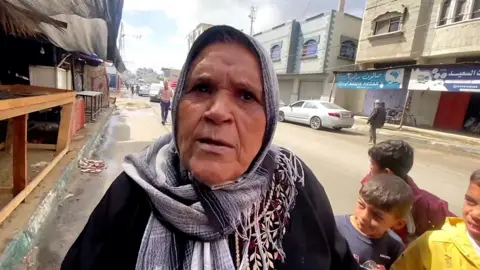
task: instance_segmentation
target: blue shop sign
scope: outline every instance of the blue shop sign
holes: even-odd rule
[[[424,90],[441,91],[464,92],[480,92],[480,67],[439,67],[431,68],[433,67],[425,68],[421,67],[412,69],[412,71],[409,83],[409,90]]]
[[[388,90],[397,89],[402,89],[402,84],[404,76],[404,69],[388,69],[390,70],[372,71],[360,72],[338,73],[336,79],[336,84],[337,88],[358,89],[366,89],[377,90],[390,89]]]

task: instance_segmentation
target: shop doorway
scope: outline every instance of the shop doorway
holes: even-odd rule
[[[480,93],[472,93],[469,105],[466,112],[465,119],[463,127],[464,130],[470,132],[480,135]]]

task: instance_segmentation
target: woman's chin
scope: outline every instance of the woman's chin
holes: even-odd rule
[[[208,161],[206,162],[192,162],[189,167],[190,171],[195,179],[203,184],[211,187],[223,185],[233,181],[241,175],[236,176],[235,170],[231,169],[232,166],[229,166],[226,164],[213,161]]]

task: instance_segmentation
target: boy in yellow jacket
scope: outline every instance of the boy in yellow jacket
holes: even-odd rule
[[[470,182],[465,197],[463,211],[463,219],[459,218],[447,218],[441,230],[426,232],[411,244],[395,262],[390,269],[397,270],[403,270],[420,269],[431,270],[456,269],[454,270],[480,269],[480,170],[473,172],[470,178]]]

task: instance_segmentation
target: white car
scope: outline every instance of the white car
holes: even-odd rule
[[[354,123],[354,114],[351,112],[335,104],[328,102],[317,100],[301,100],[280,108],[279,113],[279,121],[289,121],[304,124],[308,124],[312,128],[317,130],[323,127],[339,130],[343,128],[351,128]]]
[[[138,95],[141,96],[148,96],[149,94],[150,88],[149,90],[149,85],[145,85],[147,84],[143,85],[140,85],[140,90],[139,88]]]
[[[164,89],[164,85],[163,82],[161,83],[154,83],[150,85],[150,89],[149,94],[151,103],[152,102],[160,102],[159,94],[160,90],[162,90]]]

